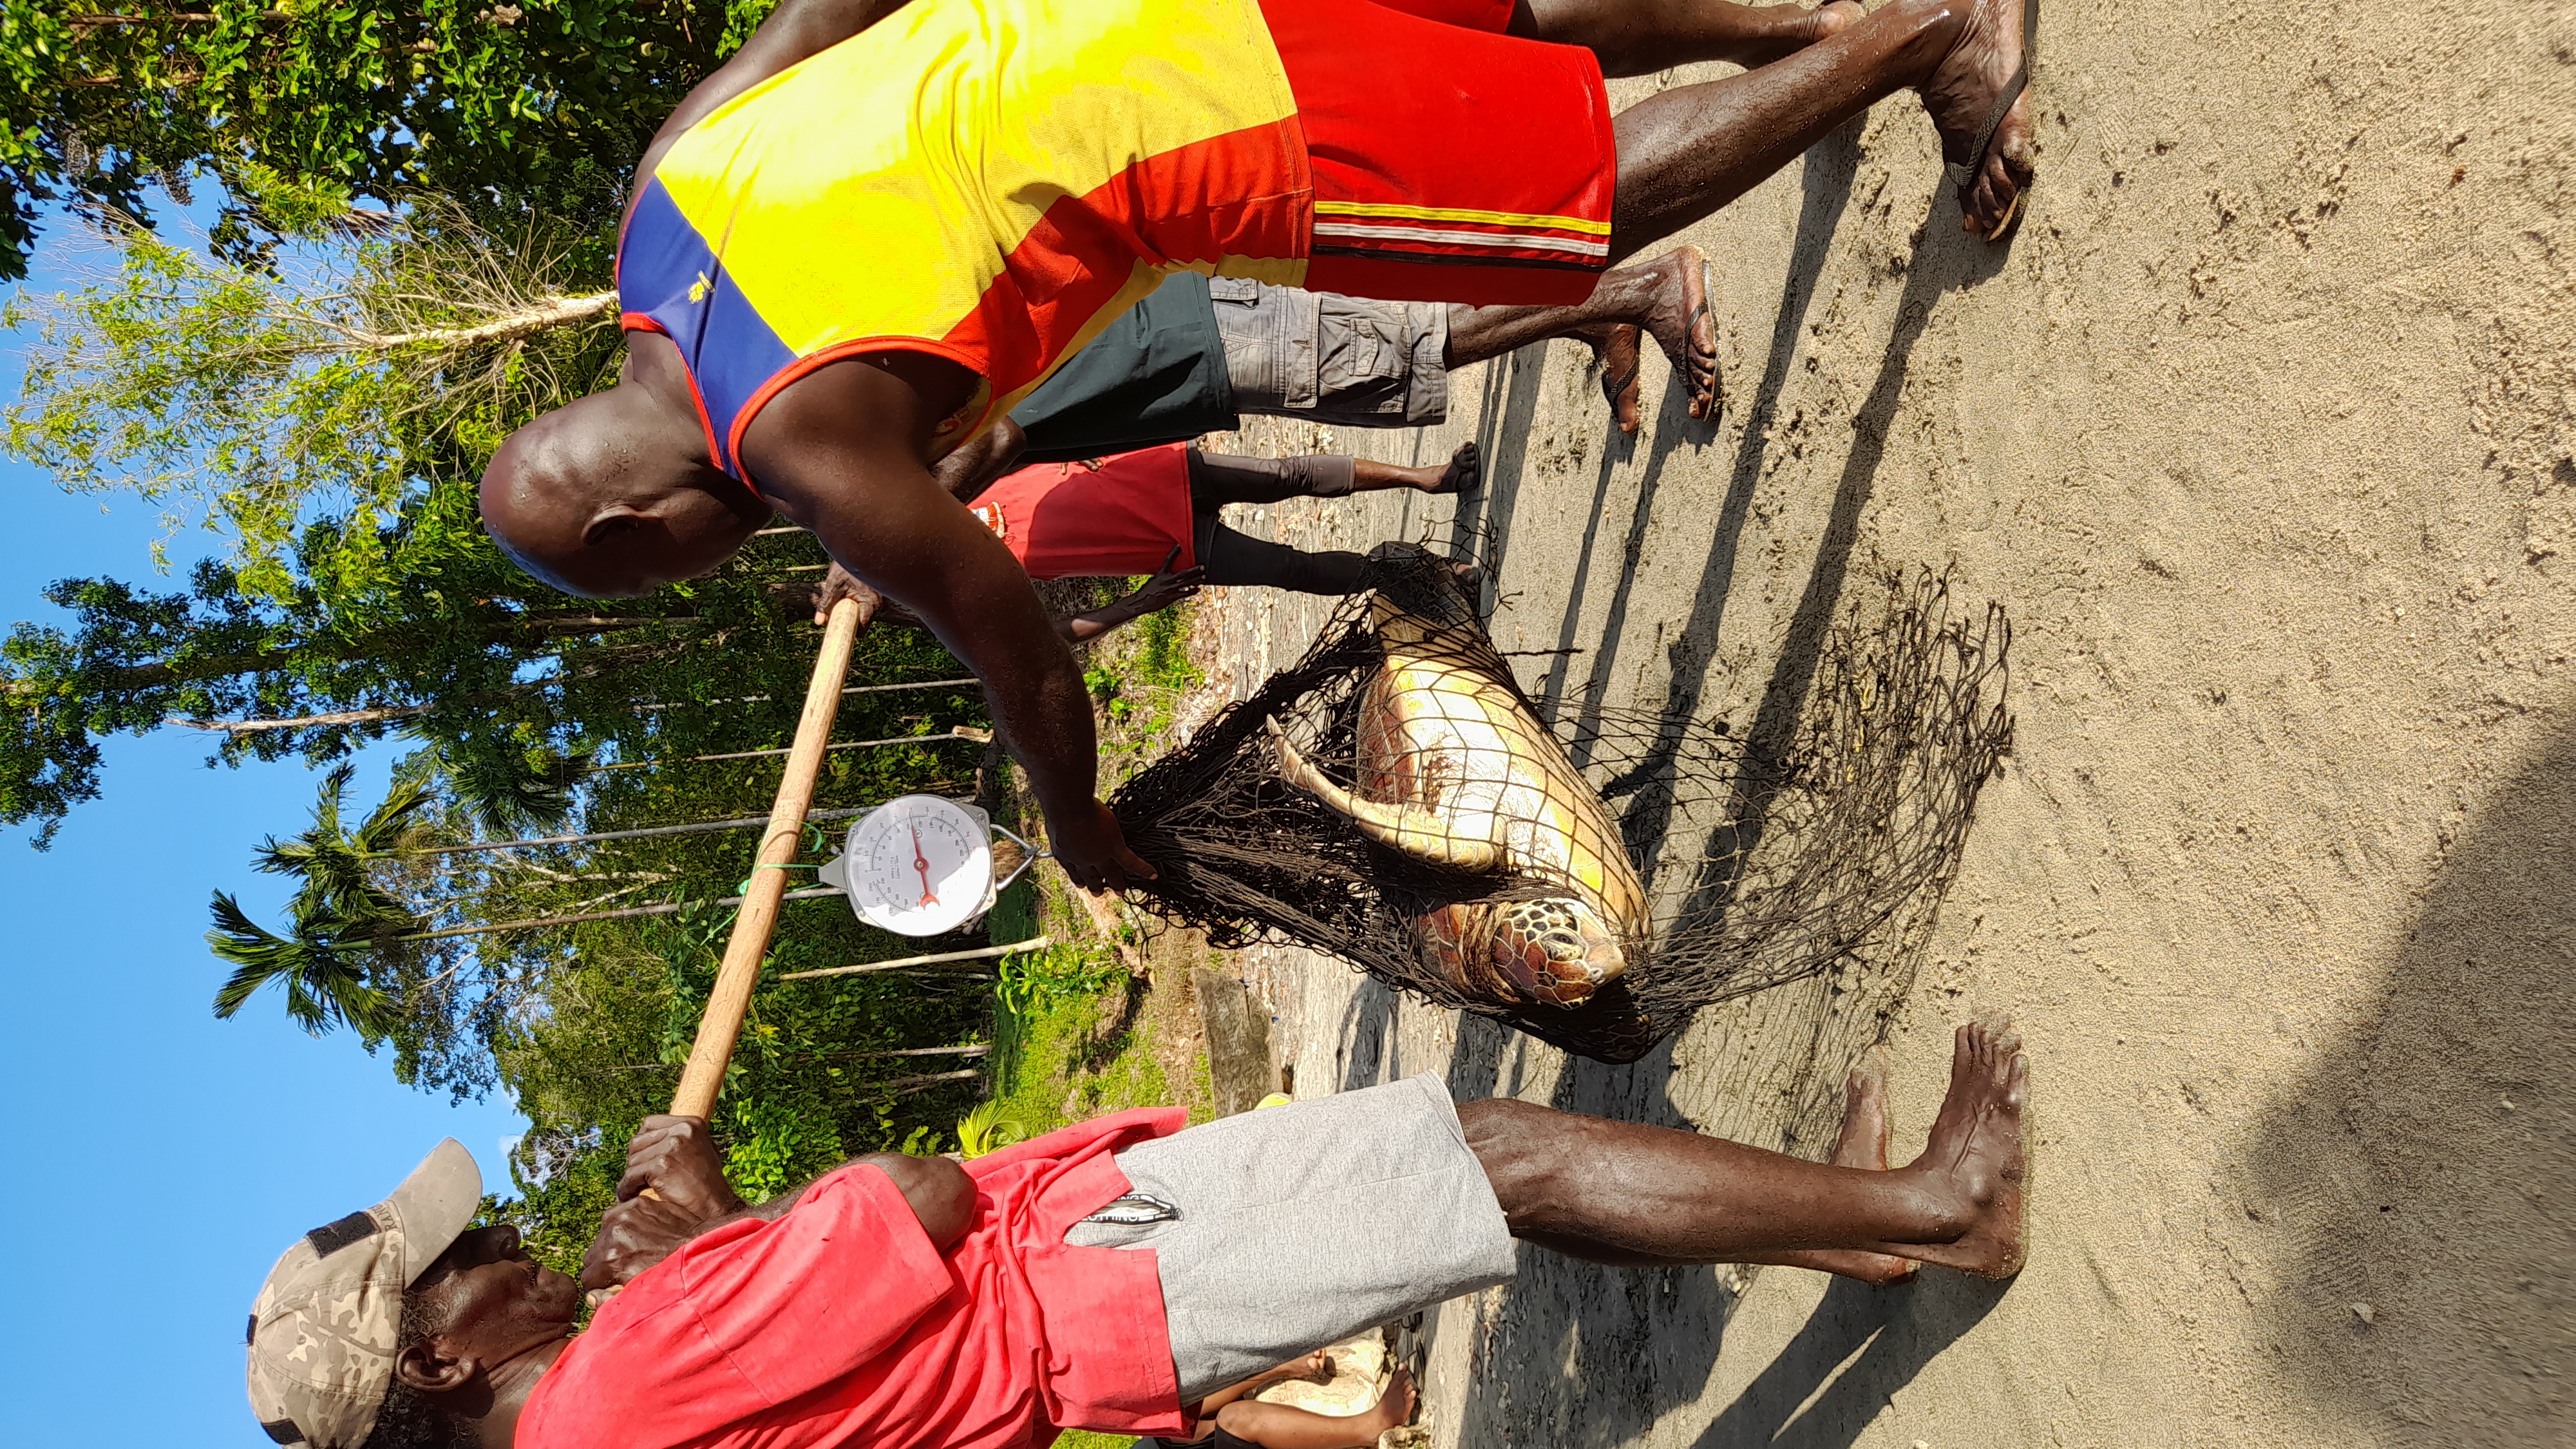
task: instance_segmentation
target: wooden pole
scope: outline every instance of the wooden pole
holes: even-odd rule
[[[788,884],[786,866],[797,853],[802,828],[833,725],[860,620],[858,601],[844,598],[832,609],[778,792],[738,916],[671,1109],[674,1116],[710,1116],[748,1008]]]

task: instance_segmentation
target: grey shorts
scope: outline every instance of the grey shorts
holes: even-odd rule
[[[1117,1157],[1136,1194],[1177,1208],[1177,1216],[1142,1224],[1084,1221],[1067,1233],[1068,1244],[1155,1250],[1181,1400],[1186,1403],[1303,1354],[1466,1293],[1512,1281],[1516,1267],[1513,1239],[1480,1163],[1468,1148],[1447,1090],[1438,1076],[1424,1074],[1396,1083],[1240,1114],[1130,1148]]]
[[[1271,286],[1246,280],[1217,278],[1208,282],[1237,413],[1300,417],[1327,424],[1373,427],[1421,426],[1444,421],[1447,403],[1447,306],[1438,304],[1385,302]]]

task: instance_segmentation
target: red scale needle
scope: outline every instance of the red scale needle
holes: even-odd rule
[[[914,864],[920,877],[923,893],[918,906],[925,908],[938,904],[938,899],[932,887],[929,874],[929,864],[924,854],[917,827],[912,828],[912,838],[915,850]]]

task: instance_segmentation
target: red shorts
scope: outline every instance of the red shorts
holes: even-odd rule
[[[1019,469],[994,482],[969,505],[973,514],[1002,540],[1032,579],[1149,575],[1165,567],[1184,568],[1194,565],[1194,522],[1185,443],[1175,443],[1081,463],[1042,463]]]
[[[1401,301],[1567,305],[1585,300],[1606,266],[1617,165],[1612,114],[1597,61],[1588,50],[1507,36],[1512,0],[1263,0],[1264,14],[1294,94],[1310,160],[1315,211],[1306,289]]]

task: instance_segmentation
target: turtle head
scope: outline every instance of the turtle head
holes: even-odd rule
[[[1626,970],[1625,950],[1620,935],[1597,909],[1577,897],[1550,896],[1496,903],[1490,946],[1493,966],[1530,1000],[1568,1008],[1579,1006]]]

